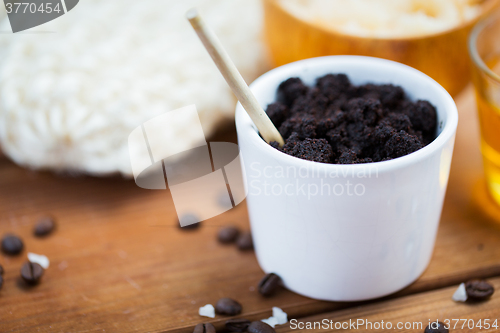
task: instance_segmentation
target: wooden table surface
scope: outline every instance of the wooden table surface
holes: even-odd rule
[[[337,320],[365,318],[375,321],[426,321],[430,319],[473,319],[500,318],[500,292],[486,303],[473,305],[452,303],[451,295],[458,284],[470,278],[489,278],[500,289],[500,225],[491,218],[497,210],[490,207],[489,215],[483,213],[477,206],[487,200],[481,180],[482,172],[477,124],[473,96],[470,88],[457,98],[460,117],[451,174],[435,251],[429,267],[418,281],[401,292],[384,299],[363,304],[323,302],[306,298],[284,290],[270,298],[262,298],[254,288],[263,274],[252,251],[241,253],[233,246],[219,245],[215,237],[218,227],[231,223],[248,230],[247,210],[244,203],[231,211],[202,223],[201,227],[194,231],[179,230],[169,191],[140,190],[133,182],[117,178],[103,178],[62,176],[22,169],[5,159],[0,159],[0,235],[11,231],[22,237],[25,243],[25,251],[18,257],[0,256],[0,263],[5,269],[4,284],[0,292],[0,332],[191,332],[196,323],[209,321],[221,328],[226,317],[203,318],[198,315],[198,308],[209,303],[214,304],[220,297],[233,297],[243,304],[242,318],[261,319],[269,317],[273,306],[281,307],[292,318],[309,321],[327,318]],[[28,251],[48,256],[51,262],[40,285],[27,288],[19,279],[19,271]],[[39,216],[48,213],[56,216],[59,224],[56,233],[40,240],[32,236],[33,224]],[[287,324],[277,330],[286,333],[292,330]],[[422,332],[416,328],[404,332]],[[230,128],[229,137],[234,138]]]

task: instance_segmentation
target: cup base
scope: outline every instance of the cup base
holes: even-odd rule
[[[329,294],[328,288],[326,288],[322,291],[321,295],[307,292],[303,292],[303,288],[300,288],[300,286],[289,286],[284,280],[284,287],[289,290],[299,295],[321,301],[338,302],[354,302],[367,301],[377,299],[394,294],[406,288],[411,285],[419,279],[425,271],[430,263],[430,258],[421,271],[412,279],[400,285],[396,286],[390,290],[379,290],[375,287],[373,288],[373,292],[362,296],[358,295],[350,297],[337,297],[333,296],[339,291],[334,290],[331,296],[327,295]],[[362,288],[365,289],[366,287]]]

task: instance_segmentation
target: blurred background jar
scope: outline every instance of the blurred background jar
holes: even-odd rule
[[[495,15],[479,23],[472,32],[469,41],[469,50],[472,61],[474,86],[475,86],[479,117],[481,137],[481,148],[485,173],[488,189],[493,199],[500,205],[500,13],[496,13]]]
[[[435,79],[453,95],[457,94],[466,86],[470,79],[470,63],[467,53],[467,37],[475,23],[482,18],[500,7],[500,0],[350,0],[263,0],[265,17],[265,37],[270,48],[273,61],[276,66],[311,57],[346,54],[378,57],[401,62],[420,70]]]

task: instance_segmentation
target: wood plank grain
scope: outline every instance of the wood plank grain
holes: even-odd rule
[[[354,308],[307,317],[294,322],[277,327],[276,331],[279,333],[303,331],[299,328],[309,324],[312,329],[307,329],[309,333],[322,332],[415,332],[422,333],[428,324],[437,320],[450,325],[450,332],[480,332],[484,333],[491,332],[498,332],[498,328],[490,327],[496,321],[500,328],[500,294],[495,294],[488,300],[484,302],[468,303],[455,303],[451,298],[457,287],[453,286],[435,291],[431,291],[378,303],[366,305]],[[500,277],[488,281],[494,285],[497,291],[500,289]],[[490,329],[484,327],[485,319],[489,319]],[[321,323],[326,323],[321,329]],[[479,322],[482,328],[478,327]]]
[[[25,240],[26,250],[21,257],[0,256],[0,262],[6,270],[4,286],[0,292],[0,332],[190,332],[195,324],[205,320],[198,316],[198,307],[209,303],[214,304],[220,297],[233,297],[243,304],[243,316],[253,319],[269,317],[272,306],[280,306],[293,317],[301,317],[347,307],[354,304],[315,301],[284,290],[271,298],[261,298],[254,288],[263,274],[252,252],[241,253],[232,246],[221,246],[214,240],[218,227],[230,223],[248,229],[247,211],[244,204],[222,215],[204,222],[199,230],[183,231],[178,229],[172,199],[168,191],[151,191],[140,189],[131,181],[116,178],[70,177],[26,170],[4,161],[0,166],[0,235],[10,231],[18,234]],[[471,190],[483,174],[478,147],[478,135],[473,98],[470,90],[459,98],[460,122],[449,186],[435,252],[430,266],[419,280],[395,296],[400,296],[452,285],[471,277],[500,276],[500,228],[480,212],[473,203]],[[27,251],[48,255],[52,263],[41,284],[27,289],[19,280],[19,272]],[[31,235],[33,225],[39,214],[53,213],[59,220],[58,230],[48,238],[38,239]],[[225,319],[219,316],[212,320],[219,328]]]

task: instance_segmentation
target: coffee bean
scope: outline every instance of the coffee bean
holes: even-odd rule
[[[226,321],[225,326],[230,332],[246,332],[247,329],[251,322],[249,320],[241,318],[236,318],[238,319],[230,319]]]
[[[2,266],[0,264],[0,276],[4,274],[4,270]]]
[[[242,308],[241,304],[234,300],[229,298],[221,298],[216,304],[215,309],[216,313],[220,314],[233,316],[236,315],[240,314],[242,310]]]
[[[226,244],[234,242],[237,238],[240,232],[238,228],[233,226],[228,226],[220,229],[217,236],[220,243]]]
[[[51,233],[55,228],[55,222],[54,218],[49,216],[46,216],[39,219],[34,228],[33,232],[35,236],[43,237]]]
[[[436,325],[436,322],[431,322],[426,328],[424,332],[425,333],[449,333],[449,329],[445,328],[445,326],[442,322],[438,322]]]
[[[277,275],[273,273],[270,273],[263,277],[259,283],[258,286],[259,293],[264,296],[269,296],[271,295],[280,287],[281,283],[281,278]]]
[[[201,323],[197,325],[196,325],[194,329],[193,333],[216,333],[216,329],[215,328],[212,324],[208,323]]]
[[[183,221],[188,223],[193,222],[192,224],[187,225],[183,227],[180,224],[180,222],[178,218],[177,220],[177,225],[180,229],[185,230],[191,230],[196,229],[201,226],[200,220],[196,215],[192,214],[186,214],[182,216]]]
[[[2,245],[2,249],[5,254],[14,255],[21,253],[24,247],[24,245],[22,241],[18,236],[10,234],[8,234],[3,237],[1,245]]]
[[[253,243],[252,236],[250,232],[245,232],[241,234],[240,234],[237,240],[237,246],[240,250],[244,251],[253,249]]]
[[[44,270],[40,265],[36,263],[27,262],[22,266],[21,271],[21,276],[26,283],[31,284],[37,284],[40,280],[44,272]]]
[[[468,299],[479,301],[487,299],[494,293],[494,287],[486,281],[482,280],[473,280],[466,282],[466,290]]]
[[[261,321],[255,321],[251,323],[247,329],[247,332],[252,333],[276,333],[276,331],[269,325]]]

